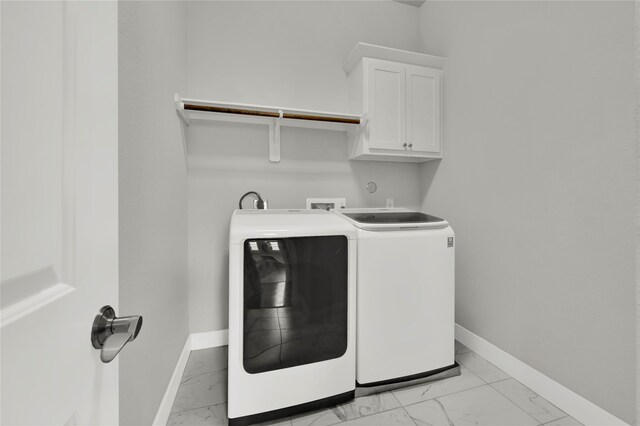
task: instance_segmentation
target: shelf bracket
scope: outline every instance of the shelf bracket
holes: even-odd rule
[[[188,153],[187,148],[187,128],[190,124],[190,121],[186,115],[184,108],[184,104],[180,98],[180,96],[176,93],[174,97],[175,104],[177,113],[180,119],[180,127],[183,145],[184,154],[185,158],[185,162],[187,162],[187,157]]]
[[[279,110],[279,118],[269,122],[269,160],[275,163],[280,162],[281,158],[281,141],[280,134],[281,120],[283,117],[283,110]]]
[[[369,119],[366,112],[360,116],[360,121],[357,127],[352,128],[347,131],[347,134],[349,138],[358,138],[361,133],[369,131],[368,130]],[[355,149],[355,144],[354,147]]]
[[[368,117],[366,113],[364,113],[361,117],[360,122],[358,126],[358,129],[362,129],[367,127],[369,121]]]
[[[180,99],[180,96],[176,93],[174,97],[175,104],[177,113],[185,125],[189,126],[191,124],[189,119],[185,112],[184,106],[184,102]]]

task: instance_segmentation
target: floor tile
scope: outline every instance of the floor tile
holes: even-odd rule
[[[456,360],[473,372],[482,379],[489,383],[490,383],[511,378],[507,374],[473,352],[468,352],[456,355]]]
[[[190,377],[184,378],[181,382],[173,405],[172,412],[179,412],[223,403],[227,401],[227,370],[221,370],[219,371],[205,373]]]
[[[556,420],[548,423],[543,424],[545,425],[543,426],[582,426],[584,425],[573,418],[569,416]]]
[[[332,408],[262,423],[269,426],[328,426],[337,424],[370,426],[385,425],[400,425],[459,426],[475,424],[482,425],[507,425],[582,426],[580,423],[461,344],[456,341],[456,359],[461,365],[461,375],[429,383],[375,395],[366,396]],[[171,426],[184,425],[227,425],[226,409],[227,391],[227,347],[218,347],[191,352],[167,425]],[[256,327],[269,330],[276,320],[271,315],[277,315],[275,309],[260,317],[256,316]],[[298,313],[284,311],[292,318]]]
[[[189,356],[188,361],[183,374],[183,378],[197,375],[203,373],[222,370],[227,368],[227,346],[221,346],[223,347],[218,347],[192,351]]]
[[[305,413],[297,416],[291,417],[292,426],[325,426],[334,425],[342,421],[329,409],[325,409],[323,410],[317,411],[309,413]]]
[[[492,383],[492,386],[531,416],[541,423],[545,423],[565,417],[565,413],[553,405],[519,382],[514,379],[509,379],[503,381]]]
[[[455,343],[455,355],[465,353],[470,351],[470,349],[456,340]]]
[[[452,377],[407,388],[399,389],[392,392],[402,405],[408,405],[445,395],[480,386],[485,385],[485,382],[464,366],[461,366],[461,375]]]
[[[399,402],[391,392],[384,392],[384,393],[360,397],[348,403],[342,404],[337,406],[332,409],[333,413],[342,421],[346,421],[373,414],[399,407],[402,405]]]
[[[471,389],[454,394],[404,407],[417,425],[447,426],[452,425],[461,426],[465,425],[510,426],[533,426],[539,424],[535,420],[489,385]]]
[[[414,423],[411,418],[407,413],[404,408],[398,408],[393,410],[383,412],[369,416],[359,418],[341,423],[340,426],[383,426],[406,425],[414,426]]]
[[[405,407],[407,412],[417,426],[450,426],[455,424],[450,419],[443,406],[437,399],[433,399],[410,406]]]
[[[167,426],[191,425],[196,426],[202,425],[213,426],[224,426],[228,424],[226,407],[226,403],[217,405],[190,410],[177,413],[172,413],[168,419]]]

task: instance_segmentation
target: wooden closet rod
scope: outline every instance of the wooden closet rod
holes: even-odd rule
[[[211,112],[259,116],[265,117],[280,118],[279,112],[264,111],[244,109],[223,107],[190,104],[184,103],[184,110],[191,110]],[[360,120],[348,118],[327,116],[323,116],[284,112],[282,118],[302,120],[319,121],[352,124],[360,124]]]

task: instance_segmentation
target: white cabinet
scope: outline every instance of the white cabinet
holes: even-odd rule
[[[349,134],[349,155],[351,159],[415,162],[421,162],[442,158],[441,123],[442,58],[385,48],[379,48],[381,53],[378,57],[354,57],[353,51],[345,64],[345,69],[349,74],[350,104],[351,112],[364,114],[368,121],[365,128]],[[379,58],[387,56],[396,59],[406,59],[406,62],[393,61]],[[405,58],[397,52],[409,54]],[[389,50],[396,55],[385,55]],[[364,52],[359,54],[371,54],[371,50]],[[441,65],[439,67],[425,65]]]
[[[442,153],[441,146],[441,70],[416,66],[407,66],[406,71],[406,139],[411,150],[440,158]]]
[[[369,100],[363,112],[367,113],[368,126],[365,130],[368,134],[369,147],[376,149],[396,150],[400,149],[400,145],[406,141],[407,129],[405,124],[407,112],[406,73],[405,65],[386,61],[364,59],[364,65],[366,69],[365,73],[368,77],[365,83],[365,92]]]

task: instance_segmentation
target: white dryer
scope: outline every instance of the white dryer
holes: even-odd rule
[[[358,389],[391,386],[432,377],[443,378],[460,373],[454,358],[454,232],[446,220],[411,210],[395,208],[391,209],[343,209],[334,211],[357,228],[358,242],[357,265],[357,344],[356,375]]]
[[[230,225],[229,295],[228,417],[230,425],[243,425],[261,422],[347,401],[354,397],[355,382],[356,230],[339,217],[323,210],[235,210]]]

